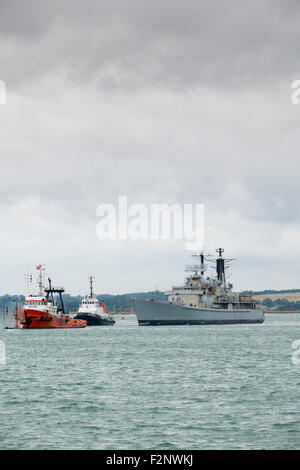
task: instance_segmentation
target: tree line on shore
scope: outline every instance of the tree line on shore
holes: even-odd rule
[[[109,312],[117,312],[132,311],[132,298],[139,298],[141,299],[152,298],[156,300],[167,300],[167,298],[163,292],[157,290],[155,291],[132,293],[117,295],[106,294],[98,295],[97,297],[100,302],[104,301]],[[296,311],[300,311],[300,301],[296,301],[294,302],[287,299],[281,298],[274,300],[270,298],[265,298],[262,302],[263,305],[273,310],[286,311],[292,310]],[[26,298],[22,295],[11,295],[7,294],[0,297],[0,313],[5,311],[7,308],[12,309],[15,304],[14,301],[22,304]],[[73,312],[77,311],[84,296],[78,295],[76,296],[66,293],[63,296],[66,311]],[[300,289],[291,289],[289,290],[279,290],[252,291],[252,295],[285,294],[300,292]]]
[[[132,307],[132,299],[133,297],[142,299],[151,298],[158,300],[166,300],[167,298],[162,291],[152,291],[148,292],[131,293],[118,295],[104,294],[96,296],[101,303],[103,300],[109,312],[118,312],[131,311]],[[16,302],[22,304],[26,298],[22,295],[11,295],[7,294],[0,297],[0,313],[7,308],[12,309]],[[77,311],[83,298],[81,295],[73,296],[71,294],[65,293],[63,296],[64,303],[66,311],[71,312]]]

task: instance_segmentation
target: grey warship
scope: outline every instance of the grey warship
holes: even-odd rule
[[[195,265],[186,267],[186,271],[193,274],[188,275],[183,286],[175,287],[165,293],[168,297],[168,301],[145,300],[133,299],[139,325],[194,325],[260,323],[264,322],[264,313],[250,294],[243,294],[232,291],[233,285],[226,282],[225,271],[233,260],[223,258],[224,249],[220,248],[216,250],[218,254],[215,260],[211,260],[202,253],[193,255],[199,262]],[[204,277],[207,265],[206,261],[215,261],[216,277]]]

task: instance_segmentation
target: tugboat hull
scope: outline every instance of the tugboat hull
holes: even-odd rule
[[[19,319],[18,324],[19,328],[24,329],[64,328],[83,328],[87,326],[87,322],[83,320],[76,320],[71,318],[67,316],[56,316],[44,311],[40,311],[32,309],[24,309]]]
[[[111,326],[115,324],[115,320],[111,318],[109,318],[105,319],[97,315],[88,314],[82,313],[78,314],[76,314],[73,318],[77,320],[82,320],[86,321],[88,326]]]
[[[198,325],[221,324],[239,324],[262,323],[264,320],[264,312],[259,309],[214,309],[191,307],[186,307],[161,301],[134,300],[137,318],[139,325]]]

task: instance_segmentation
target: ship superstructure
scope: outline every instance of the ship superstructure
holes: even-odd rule
[[[85,295],[79,307],[78,312],[74,317],[74,319],[81,319],[87,321],[88,325],[96,325],[100,326],[109,325],[114,325],[115,321],[112,316],[108,313],[104,302],[102,302],[100,306],[99,300],[93,291],[93,278],[94,277],[90,276],[90,293]]]
[[[136,308],[137,317],[139,324],[144,325],[174,324],[251,323],[260,323],[264,321],[264,314],[250,294],[241,294],[232,290],[233,285],[226,282],[225,272],[230,263],[234,259],[224,259],[223,254],[224,250],[221,248],[217,248],[217,258],[213,261],[210,256],[206,256],[202,253],[193,255],[198,261],[197,265],[187,266],[186,271],[190,273],[186,278],[185,283],[181,286],[175,286],[170,290],[164,293],[168,296],[168,302],[156,301],[134,300]],[[207,268],[207,262],[215,262],[216,272],[216,276],[212,277],[205,277],[205,272]]]

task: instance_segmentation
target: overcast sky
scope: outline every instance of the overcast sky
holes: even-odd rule
[[[221,245],[228,256],[237,259],[230,279],[237,289],[300,288],[300,221],[299,198],[300,106],[291,103],[291,82],[300,78],[300,5],[298,0],[270,1],[120,0],[26,0],[0,0],[0,79],[6,82],[8,102],[0,107],[0,294],[25,292],[24,273],[40,263],[45,264],[55,283],[64,285],[70,293],[82,293],[88,288],[88,275],[93,274],[96,280],[96,291],[103,293],[119,293],[168,288],[184,279],[184,264],[191,262],[184,241],[99,241],[96,236],[97,206],[102,203],[116,204],[119,195],[128,195],[128,203],[205,203],[205,246],[211,252]]]

